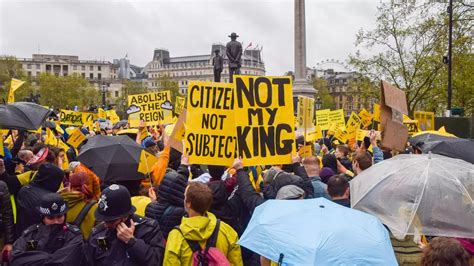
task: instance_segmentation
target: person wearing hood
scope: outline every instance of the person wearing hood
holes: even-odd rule
[[[74,174],[81,173],[85,174],[88,178],[88,181],[87,186],[90,190],[92,197],[92,199],[97,201],[99,199],[101,191],[100,186],[100,179],[96,174],[83,164],[77,161],[69,163],[69,168],[70,174]]]
[[[238,236],[236,232],[226,223],[217,219],[213,214],[209,212],[212,202],[213,195],[209,187],[205,184],[198,182],[190,182],[187,187],[185,193],[185,202],[184,202],[188,217],[183,217],[180,225],[169,233],[165,253],[164,261],[163,265],[167,266],[170,265],[193,265],[193,250],[198,247],[202,249],[210,246],[206,245],[215,241],[214,246],[218,251],[220,255],[225,256],[229,264],[234,265],[243,265],[240,246],[237,244]],[[210,240],[214,234],[213,241]],[[190,245],[194,245],[192,249]]]
[[[83,254],[82,255],[83,239],[79,228],[66,222],[67,205],[61,196],[56,193],[47,193],[41,197],[40,204],[35,210],[30,210],[30,212],[37,211],[41,217],[41,222],[31,226],[23,231],[22,235],[15,242],[13,246],[11,265],[64,265],[73,266],[82,264]]]
[[[18,193],[17,200],[17,212],[18,210],[16,229],[17,235],[20,235],[23,230],[27,229],[31,225],[40,223],[42,218],[39,213],[32,211],[38,207],[43,196],[49,193],[54,193],[58,191],[62,183],[64,175],[63,171],[55,165],[51,163],[47,163],[41,165],[34,179],[27,185],[22,187]]]
[[[94,212],[97,207],[97,201],[92,199],[92,192],[88,185],[89,179],[87,175],[81,172],[70,175],[69,180],[69,186],[64,189],[60,193],[68,205],[69,209],[67,213],[67,222],[79,226],[85,239],[87,240],[95,224]]]

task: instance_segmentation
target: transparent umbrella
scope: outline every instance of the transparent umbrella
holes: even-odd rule
[[[399,155],[375,165],[364,171],[351,181],[350,187],[352,208],[360,210],[377,216],[391,231],[394,236],[401,239],[408,235],[424,235],[453,237],[474,238],[474,165],[465,161],[434,154],[425,154],[423,155]]]

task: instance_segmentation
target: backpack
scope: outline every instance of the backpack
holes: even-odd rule
[[[96,202],[95,200],[92,200],[90,201],[84,205],[80,212],[76,218],[71,224],[75,225],[78,227],[80,227],[83,221],[87,215],[89,211]]]
[[[205,249],[202,250],[198,242],[186,239],[185,239],[191,249],[193,253],[192,258],[193,262],[192,266],[229,266],[231,265],[226,256],[220,250],[215,247],[216,246],[217,236],[219,232],[220,225],[220,221],[218,218],[217,221],[216,226],[212,234],[208,240],[207,240]],[[176,229],[184,236],[177,225]]]

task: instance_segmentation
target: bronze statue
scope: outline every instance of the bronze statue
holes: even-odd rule
[[[227,37],[231,37],[231,41],[227,43],[226,48],[226,54],[228,59],[229,69],[229,80],[231,84],[233,81],[233,74],[240,74],[241,61],[242,51],[242,46],[240,42],[236,41],[237,37],[239,37],[236,33],[233,33]]]
[[[223,70],[224,59],[223,58],[219,53],[220,52],[219,50],[215,50],[215,55],[213,58],[212,62],[214,73],[214,82],[220,82],[221,78],[221,73]]]

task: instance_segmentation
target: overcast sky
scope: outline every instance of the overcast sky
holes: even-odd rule
[[[240,35],[239,39],[246,47],[250,42],[261,47],[268,75],[281,75],[288,70],[294,70],[293,15],[294,11],[293,0],[212,0],[125,1],[57,0],[0,0],[0,54],[14,55],[18,57],[29,57],[35,53],[78,55],[82,60],[104,59],[109,61],[122,57],[127,53],[132,64],[143,66],[151,60],[154,48],[167,48],[172,56],[207,54],[211,52],[211,44],[216,42],[225,43],[229,40],[228,35],[234,31]],[[306,0],[307,65],[311,67],[326,59],[335,59],[346,61],[349,54],[355,52],[354,43],[356,34],[360,28],[369,29],[374,26],[376,9],[381,0]]]

